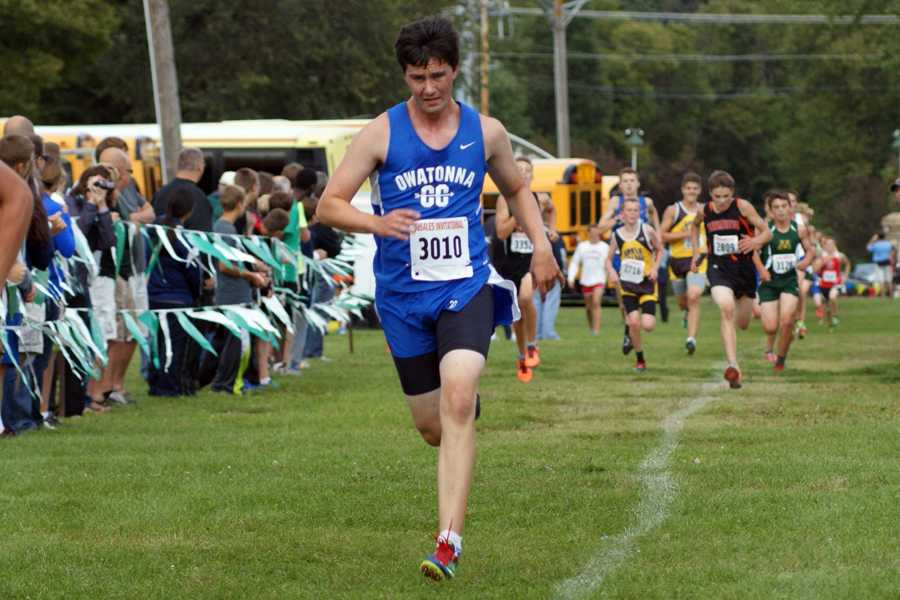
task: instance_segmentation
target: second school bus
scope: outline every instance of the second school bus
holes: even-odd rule
[[[567,247],[572,251],[580,239],[585,239],[588,225],[598,222],[608,202],[610,190],[619,180],[615,177],[604,177],[592,160],[578,158],[555,158],[551,159],[532,159],[533,169],[532,191],[538,193],[548,193],[556,209],[556,228],[565,239]],[[491,179],[486,177],[482,199],[485,212],[490,215],[495,209],[499,191]]]

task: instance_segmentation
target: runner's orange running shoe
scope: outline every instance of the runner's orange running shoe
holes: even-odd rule
[[[540,352],[539,348],[535,347],[529,347],[526,351],[526,356],[525,363],[527,367],[532,368],[539,366],[540,362]]]
[[[527,383],[531,381],[533,377],[533,370],[527,366],[526,360],[517,360],[517,376],[518,380],[524,383]]]

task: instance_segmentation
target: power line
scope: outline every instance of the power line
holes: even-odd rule
[[[572,82],[570,88],[588,91],[601,96],[615,96],[657,99],[695,100],[702,99],[714,100],[748,98],[769,98],[786,97],[802,95],[815,95],[827,92],[847,90],[841,86],[806,88],[796,86],[764,88],[749,88],[720,91],[699,92],[695,90],[685,90],[659,91],[659,87],[651,90],[639,87],[630,87]],[[862,90],[853,90],[871,93],[894,93],[893,89],[882,87],[869,87]],[[548,88],[553,82],[544,78],[531,78],[529,84]]]
[[[900,19],[897,15],[877,14],[853,16],[849,15],[832,16],[819,14],[734,14],[657,12],[582,10],[576,16],[601,20],[626,20],[676,22],[693,24],[740,25],[775,24],[800,25],[900,25]],[[517,7],[502,7],[492,11],[491,15],[500,16],[516,15],[531,16],[542,16],[545,12],[539,8]]]
[[[764,62],[782,62],[795,61],[802,62],[822,60],[884,60],[884,55],[880,53],[864,54],[766,54],[762,53],[752,54],[636,54],[569,52],[567,57],[575,59],[603,61],[650,62],[684,62],[707,63]],[[552,52],[492,52],[490,56],[500,58],[536,58],[545,59],[554,57]]]

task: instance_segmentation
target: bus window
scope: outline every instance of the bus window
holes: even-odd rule
[[[572,191],[569,196],[570,222],[570,227],[575,227],[578,225],[577,216],[577,197],[576,192]]]
[[[602,194],[600,190],[594,190],[594,213],[595,217],[593,222],[598,222],[602,216]]]
[[[580,191],[580,199],[579,203],[580,207],[580,216],[579,225],[588,225],[591,221],[591,194],[590,190]]]
[[[241,168],[250,168],[256,171],[265,171],[278,176],[285,165],[291,162],[298,162],[307,168],[328,173],[326,154],[324,148],[213,148],[203,147],[206,167],[203,177],[198,184],[206,194],[216,190],[221,174],[226,171],[236,171]]]
[[[488,193],[483,195],[482,199],[484,212],[488,214],[493,214],[496,212],[496,208],[497,200],[500,194],[494,194]]]

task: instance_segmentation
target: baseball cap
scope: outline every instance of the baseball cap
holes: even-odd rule
[[[890,188],[891,192],[896,192],[899,188],[900,190],[900,178],[896,179],[896,181],[895,179]]]
[[[224,185],[234,185],[236,173],[235,171],[226,171],[221,174],[219,181],[219,184]]]

